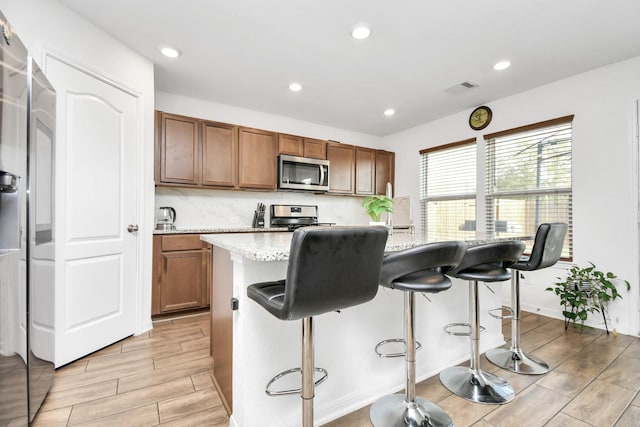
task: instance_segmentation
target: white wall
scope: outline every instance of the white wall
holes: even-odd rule
[[[395,134],[384,139],[382,148],[396,152],[396,164],[409,165],[414,167],[396,168],[396,188],[399,193],[411,195],[414,200],[414,218],[419,218],[419,150],[465,139],[476,136],[479,142],[485,134],[571,114],[575,115],[573,126],[573,216],[574,263],[585,266],[589,260],[605,271],[611,271],[631,282],[632,292],[622,292],[625,299],[617,301],[610,306],[613,327],[622,333],[639,334],[638,277],[639,273],[637,213],[638,194],[636,170],[637,140],[634,134],[635,99],[640,98],[640,56],[632,59],[604,67],[487,104],[493,109],[493,120],[489,127],[480,132],[471,131],[467,123],[469,110]],[[529,274],[523,287],[522,308],[561,318],[561,311],[557,299],[544,290],[558,275],[563,276],[565,264],[549,271]]]
[[[142,261],[138,277],[140,306],[137,329],[138,333],[151,327],[150,303],[151,297],[151,248],[154,219],[153,154],[153,115],[154,95],[153,64],[143,57],[54,0],[0,0],[0,8],[37,62],[42,64],[46,52],[53,52],[58,56],[106,78],[139,95],[140,120],[138,124],[142,141],[139,182],[132,185],[137,185],[139,194],[138,212],[139,234],[140,238],[137,259]],[[56,198],[56,217],[63,218],[65,211],[64,201]],[[64,283],[64,267],[56,264],[56,283]],[[65,141],[57,140],[56,153],[64,153]],[[57,111],[58,123],[65,120],[65,111]],[[59,169],[56,174],[56,186],[63,175]],[[56,239],[64,239],[64,235],[56,230]],[[57,244],[56,255],[58,260],[63,258],[60,253]],[[56,318],[56,322],[64,320]]]

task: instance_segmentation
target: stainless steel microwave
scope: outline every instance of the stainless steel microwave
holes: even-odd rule
[[[280,155],[278,158],[278,188],[285,190],[298,190],[325,191],[329,191],[329,170],[330,162],[326,160],[306,158],[286,155]]]

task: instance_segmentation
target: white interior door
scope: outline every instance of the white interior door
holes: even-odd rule
[[[138,150],[140,142],[138,127],[136,96],[101,77],[71,65],[55,57],[47,56],[45,72],[57,91],[58,143],[56,154],[56,269],[56,366],[68,363],[134,333],[136,324],[137,292],[137,233],[127,231],[128,224],[137,224]]]

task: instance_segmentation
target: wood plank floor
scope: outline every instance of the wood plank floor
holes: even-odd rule
[[[57,370],[54,384],[34,422],[37,427],[73,426],[227,426],[229,418],[213,385],[212,376],[213,363],[209,353],[209,313],[199,315],[154,322],[154,329],[142,335],[128,338]]]
[[[193,316],[154,323],[154,330],[140,336],[128,338],[57,370],[55,383],[35,421],[34,426],[200,426],[227,427],[229,420],[212,382],[212,361],[208,352],[209,314]],[[437,375],[418,384],[417,394],[440,405],[451,415],[457,427],[546,426],[555,427],[620,426],[640,426],[640,339],[635,337],[606,335],[604,331],[587,329],[581,334],[572,330],[565,332],[562,321],[524,312],[522,323],[522,339],[525,350],[550,363],[554,370],[543,376],[518,375],[497,368],[482,358],[482,368],[508,379],[517,391],[514,402],[500,406],[475,404],[453,395],[439,383]],[[368,406],[330,423],[326,427],[350,427],[371,426],[368,415]],[[504,334],[510,336],[510,325],[505,322]]]
[[[603,331],[587,328],[581,334],[571,328],[565,333],[563,321],[528,313],[523,313],[521,324],[522,345],[525,351],[549,363],[552,371],[542,376],[519,375],[496,367],[481,356],[481,367],[508,380],[516,390],[516,398],[506,405],[489,405],[477,404],[458,397],[442,386],[437,376],[432,377],[417,385],[417,395],[436,403],[450,414],[456,427],[474,426],[479,427],[532,427],[537,426],[560,427],[612,427],[640,427],[640,338],[608,335]],[[368,406],[324,426],[326,427],[370,427]],[[511,334],[509,321],[505,321],[502,327],[505,336],[508,340]],[[461,365],[468,366],[468,362]]]

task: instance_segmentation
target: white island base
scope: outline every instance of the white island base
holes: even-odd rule
[[[291,233],[239,234],[202,235],[202,239],[213,245],[212,311],[215,307],[216,294],[229,295],[228,287],[232,287],[232,296],[238,300],[238,309],[232,314],[232,412],[229,424],[234,427],[298,427],[301,423],[301,399],[299,395],[269,397],[264,392],[268,381],[279,372],[301,365],[301,321],[281,321],[246,296],[246,287],[255,283],[285,278]],[[375,299],[363,305],[314,317],[315,347],[315,365],[329,370],[328,379],[316,388],[314,401],[315,425],[321,425],[370,404],[381,396],[403,390],[405,383],[404,358],[379,358],[374,351],[375,344],[385,339],[403,338],[403,292],[381,287]],[[467,337],[446,335],[442,328],[449,323],[468,321],[468,282],[456,279],[448,291],[427,295],[431,302],[421,297],[416,298],[416,338],[424,346],[417,354],[416,373],[419,382],[469,358],[470,345]],[[486,328],[480,339],[481,352],[504,344],[500,321],[489,316],[488,309],[501,306],[501,287],[507,283],[491,284],[496,293],[491,293],[485,286],[480,286],[481,322]],[[387,251],[393,251],[416,245],[407,234],[389,236]],[[230,304],[228,300],[216,302],[218,306]],[[212,347],[217,344],[212,327]],[[215,378],[219,388],[222,378]]]

